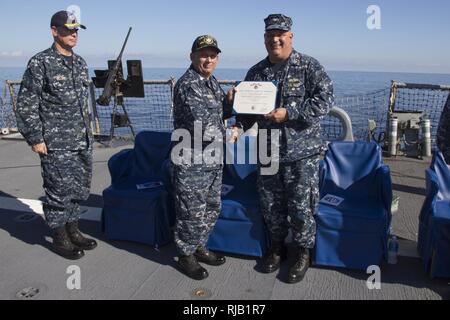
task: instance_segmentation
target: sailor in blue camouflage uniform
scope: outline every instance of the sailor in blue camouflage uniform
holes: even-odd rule
[[[209,163],[202,156],[205,148],[213,142],[222,147],[225,134],[224,117],[231,116],[231,107],[228,103],[227,98],[216,79],[212,74],[218,63],[220,51],[216,39],[208,35],[196,37],[192,46],[190,58],[192,63],[189,68],[176,84],[174,91],[174,126],[175,132],[185,130],[189,133],[189,139],[179,143],[188,143],[187,147],[183,149],[183,157],[172,154],[172,161],[174,165],[174,184],[176,211],[177,217],[175,231],[175,241],[179,255],[178,260],[178,265],[182,272],[194,279],[199,280],[206,278],[209,273],[198,262],[202,262],[211,265],[220,265],[225,263],[225,257],[208,250],[205,245],[219,215],[221,208],[221,193],[223,162],[221,155],[217,155],[216,161]],[[201,148],[194,148],[195,144],[200,142]],[[195,137],[195,131],[200,135]]]
[[[437,132],[437,145],[439,149],[442,153],[447,164],[450,165],[450,94],[442,112]]]
[[[293,283],[301,281],[309,267],[310,251],[315,246],[315,222],[314,215],[319,199],[319,157],[324,148],[320,133],[320,119],[328,113],[333,103],[333,87],[332,82],[319,62],[313,58],[298,52],[292,48],[293,33],[291,31],[292,22],[291,18],[281,14],[271,14],[265,20],[265,45],[269,56],[251,68],[245,77],[245,81],[276,81],[278,86],[275,110],[264,116],[249,116],[239,115],[237,121],[242,123],[245,131],[257,121],[259,129],[267,129],[268,133],[267,149],[270,150],[270,130],[278,129],[280,138],[276,143],[279,147],[279,171],[273,175],[261,175],[261,169],[258,179],[258,186],[261,202],[261,208],[271,236],[271,246],[267,254],[262,258],[262,272],[270,273],[279,269],[280,262],[287,257],[284,241],[290,228],[292,232],[296,251],[295,263],[290,268],[287,281]]]
[[[52,247],[55,252],[68,259],[79,259],[84,255],[84,251],[96,248],[96,241],[84,237],[78,229],[78,221],[80,214],[80,203],[89,197],[92,172],[92,136],[88,111],[89,78],[87,65],[83,59],[71,50],[77,43],[79,27],[85,29],[77,20],[73,14],[66,11],[59,11],[52,16],[50,25],[54,43],[50,48],[37,54],[31,58],[24,74],[17,101],[16,116],[18,128],[33,151],[39,154],[41,161],[41,170],[46,197],[43,208],[47,224],[53,231],[53,240]]]

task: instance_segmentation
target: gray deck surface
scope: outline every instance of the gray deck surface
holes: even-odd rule
[[[203,281],[190,280],[175,268],[175,249],[173,243],[158,250],[142,244],[119,241],[108,241],[101,232],[99,222],[81,220],[80,227],[83,232],[98,240],[99,246],[93,251],[88,251],[83,259],[75,261],[66,260],[50,252],[49,233],[42,218],[20,223],[13,220],[22,212],[0,209],[0,299],[17,299],[16,293],[24,288],[32,287],[39,289],[39,293],[31,299],[229,299],[238,300],[257,299],[450,299],[450,280],[428,278],[424,272],[419,259],[410,254],[399,258],[398,265],[382,265],[381,290],[369,290],[366,285],[368,275],[359,271],[314,267],[309,270],[303,282],[293,285],[282,282],[288,267],[283,265],[279,274],[262,274],[254,270],[258,260],[254,258],[228,255],[226,264],[218,267],[206,266],[211,276]],[[428,165],[427,161],[401,158],[385,161],[391,168],[395,194],[400,197],[400,208],[394,217],[394,232],[401,238],[409,241],[402,241],[402,247],[414,251],[417,234],[418,215],[424,198],[425,190],[424,170]],[[23,141],[0,140],[0,196],[42,200],[43,194],[38,155],[34,155]],[[112,148],[96,148],[94,154],[94,174],[90,197],[86,206],[102,207],[102,192],[110,183],[107,162],[111,155],[128,146]],[[65,283],[70,275],[66,273],[67,267],[75,264],[81,268],[81,290],[68,290]]]

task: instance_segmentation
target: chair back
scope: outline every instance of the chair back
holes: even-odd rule
[[[323,163],[324,175],[321,180],[322,183],[321,190],[322,195],[329,193],[337,196],[352,193],[361,197],[372,196],[376,196],[378,191],[375,171],[382,165],[381,149],[376,143],[372,142],[357,141],[357,142],[338,141],[329,144]]]
[[[438,198],[440,200],[450,200],[450,169],[445,160],[441,152],[436,152],[433,157],[431,168],[436,174],[437,179],[439,187]]]
[[[133,178],[137,181],[144,181],[150,179],[163,179],[163,166],[166,159],[170,158],[171,146],[171,133],[165,132],[160,132],[144,131],[139,133],[136,137],[134,151],[134,163],[132,173]]]

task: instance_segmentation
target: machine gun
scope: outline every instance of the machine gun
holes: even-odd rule
[[[130,27],[119,55],[112,67],[107,73],[108,75],[107,79],[104,85],[103,84],[104,89],[102,94],[97,100],[98,105],[107,106],[110,104],[111,97],[120,86],[124,83],[123,79],[122,64],[121,59],[122,61],[122,56],[130,34],[133,27]]]
[[[105,106],[109,106],[113,97],[114,103],[113,110],[111,116],[111,121],[110,142],[114,135],[114,129],[118,127],[129,127],[135,138],[135,133],[124,104],[123,97],[145,97],[143,80],[142,65],[141,60],[127,60],[128,77],[125,81],[123,77],[122,58],[124,50],[131,32],[132,28],[130,27],[117,60],[108,60],[108,70],[94,70],[96,76],[92,78],[95,87],[104,89],[101,95],[96,101],[98,105]],[[122,108],[124,113],[122,114],[117,113],[117,107],[119,104]]]

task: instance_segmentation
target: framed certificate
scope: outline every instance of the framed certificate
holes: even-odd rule
[[[270,113],[275,107],[277,91],[277,84],[273,82],[261,82],[243,81],[238,84],[236,88],[237,90],[235,94],[233,108],[235,114],[249,114],[262,115]]]

